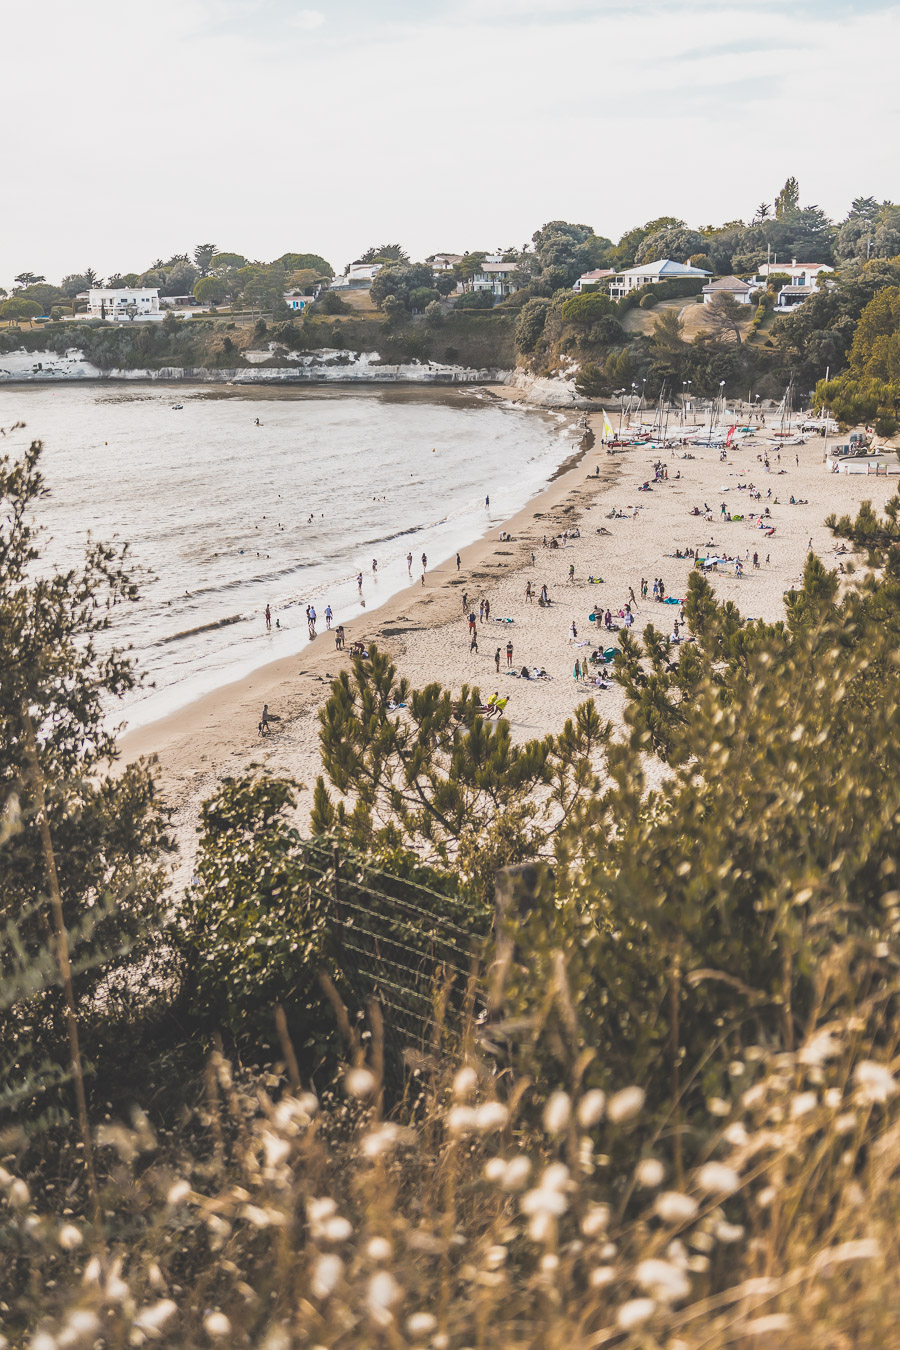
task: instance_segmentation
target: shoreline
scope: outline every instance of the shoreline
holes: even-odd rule
[[[854,513],[866,497],[880,510],[897,483],[827,473],[818,442],[792,448],[766,472],[759,446],[735,447],[724,463],[717,448],[694,445],[682,454],[637,447],[607,456],[601,440],[602,414],[587,415],[596,440],[560,478],[548,484],[515,515],[461,551],[462,567],[457,575],[454,557],[429,572],[425,588],[416,583],[345,625],[347,640],[375,641],[416,689],[434,682],[457,692],[463,683],[510,696],[505,716],[515,742],[559,732],[585,698],[594,701],[602,717],[622,727],[625,697],[618,684],[602,690],[574,678],[574,661],[587,656],[587,646],[617,643],[587,618],[596,608],[618,611],[644,578],[663,576],[669,596],[683,597],[693,561],[677,552],[712,537],[718,550],[748,558],[758,550],[759,567],[747,560],[743,578],[725,570],[709,577],[719,599],[734,601],[745,617],[771,621],[784,617],[784,593],[799,581],[810,545],[828,565],[835,543],[823,520],[829,511]],[[330,681],[350,664],[325,632],[301,652],[258,667],[250,677],[221,687],[183,709],[120,738],[118,763],[153,754],[159,794],[170,804],[179,851],[172,875],[174,889],[191,881],[200,808],[224,778],[259,770],[299,782],[295,820],[305,830],[319,766],[318,710],[330,690]],[[665,634],[679,610],[637,598],[635,637],[650,623]],[[461,595],[466,590],[477,613],[480,597],[491,600],[492,619],[477,626],[481,649],[471,653]],[[776,536],[765,538],[750,519],[752,504],[742,490],[754,482],[771,506]],[[547,610],[524,600],[524,573],[537,589],[547,583],[554,604]],[[264,701],[281,720],[268,737],[259,738],[256,727]],[[668,478],[641,495],[655,460],[667,465]],[[548,681],[511,679],[522,665],[547,669]],[[706,499],[715,507],[712,525],[691,512]],[[515,645],[509,673],[502,655],[507,639]],[[490,397],[510,397],[504,386],[484,390]],[[563,530],[578,523],[579,537],[562,538]],[[560,536],[557,550],[541,547],[554,536]],[[496,539],[501,529],[513,535],[509,544]],[[719,516],[719,503],[728,504],[729,516]]]
[[[453,587],[462,586],[474,569],[497,568],[496,576],[520,569],[527,560],[521,557],[508,564],[492,562],[492,556],[510,554],[496,547],[501,531],[513,535],[513,544],[521,546],[531,541],[523,535],[527,526],[560,506],[584,478],[583,461],[595,446],[596,435],[590,426],[578,449],[563,459],[543,489],[530,498],[520,510],[504,522],[494,523],[474,542],[459,549],[462,566],[457,574],[453,555],[428,570],[425,587],[415,581],[389,596],[377,607],[344,623],[347,647],[355,640],[375,641],[390,651],[391,639],[400,636],[400,631],[384,633],[384,624],[405,624],[405,632],[417,632],[416,620],[427,619],[426,627],[438,626],[456,613],[419,612],[410,616],[403,611],[424,611],[437,601],[442,612],[448,595],[457,598]],[[265,662],[247,675],[224,683],[179,708],[139,727],[124,732],[117,742],[120,764],[154,753],[164,765],[167,752],[194,737],[199,721],[209,730],[220,726],[222,718],[267,702],[278,712],[278,700],[321,694],[321,681],[333,678],[332,672],[346,662],[346,654],[334,650],[333,631],[323,630],[299,651]],[[587,476],[596,485],[608,485],[622,467],[617,457],[608,466],[612,473]],[[491,398],[506,398],[505,386],[482,386]],[[306,667],[299,672],[300,689],[295,688],[298,661]],[[291,717],[302,715],[303,708],[292,707]]]

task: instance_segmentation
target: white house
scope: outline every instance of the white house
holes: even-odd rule
[[[161,319],[158,288],[135,288],[119,289],[91,288],[88,293],[88,312],[90,317],[116,321],[155,319]]]
[[[516,291],[519,287],[512,279],[517,267],[517,263],[511,262],[485,262],[477,272],[473,274],[467,289],[477,292],[489,291],[495,298],[502,298]]]
[[[451,272],[458,263],[462,261],[463,255],[447,254],[436,254],[426,260],[431,266],[433,272],[437,274]]]
[[[597,285],[604,280],[615,275],[615,270],[607,268],[599,268],[587,272],[581,275],[572,286],[572,290],[577,294],[581,294],[584,287]]]
[[[709,283],[702,288],[703,304],[711,304],[717,295],[727,294],[732,296],[739,304],[750,305],[752,299],[760,289],[758,285],[750,283],[732,275]]]
[[[363,264],[358,262],[350,264],[344,277],[335,277],[330,284],[330,289],[351,287],[356,288],[368,288],[374,278],[382,268],[384,264],[378,263]]]
[[[298,292],[284,293],[283,299],[286,305],[295,312],[302,312],[314,303],[316,297],[312,295],[305,295]]]
[[[620,299],[637,289],[671,279],[692,278],[702,278],[710,275],[709,271],[671,260],[662,259],[642,264],[615,274],[611,279],[609,293],[611,298]]]
[[[764,264],[759,268],[755,279],[765,285],[770,275],[780,274],[789,276],[792,285],[801,286],[815,287],[820,273],[833,273],[834,267],[821,263],[798,263],[793,259],[790,264],[773,262]]]
[[[815,287],[803,283],[797,284],[790,283],[783,286],[779,291],[775,306],[775,311],[782,311],[794,309],[815,293]]]

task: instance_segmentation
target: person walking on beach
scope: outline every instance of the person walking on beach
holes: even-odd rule
[[[267,632],[271,630],[271,611],[268,603],[265,608],[265,620]]]
[[[467,601],[468,597],[467,592],[463,591],[462,596],[462,606],[463,612],[465,615],[467,608]]]
[[[531,553],[531,560],[532,566],[536,566],[536,556],[533,550]]]
[[[316,635],[316,612],[313,606],[309,606],[307,614],[309,631],[309,636],[313,639]]]
[[[359,572],[356,579],[357,580],[358,592],[361,596],[362,593],[363,577],[361,572]]]
[[[570,583],[574,582],[575,574],[575,569],[574,564],[570,564],[569,569],[569,581]]]
[[[573,620],[570,627],[571,637],[573,641],[577,640],[577,629],[576,622]]]
[[[327,631],[331,629],[331,624],[333,616],[333,612],[329,603],[325,608],[326,629]]]
[[[531,581],[530,580],[526,583],[525,594],[525,600],[529,603],[533,602],[533,590]]]
[[[421,557],[423,572],[427,570],[427,556],[423,550]]]
[[[513,644],[511,640],[509,640],[506,646],[507,668],[512,667],[513,651]]]
[[[629,586],[629,591],[630,603],[636,607],[636,597],[632,586]]]
[[[501,648],[497,647],[495,654],[495,663],[496,671],[499,675],[500,668],[501,658]]]
[[[460,555],[457,551],[456,556],[456,561],[457,571],[459,571],[461,566],[461,560]]]
[[[412,552],[408,552],[407,557],[408,573],[411,579],[413,557]]]
[[[476,617],[474,611],[471,611],[468,616],[468,625],[470,634],[475,632],[476,626]]]
[[[477,637],[477,632],[473,627],[470,645],[470,654],[473,653],[477,654],[478,650]]]

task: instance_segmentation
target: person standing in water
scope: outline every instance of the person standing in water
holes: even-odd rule
[[[413,557],[412,552],[408,552],[407,557],[408,573],[411,579]]]
[[[268,603],[265,608],[265,618],[267,632],[271,630],[271,611]]]
[[[377,559],[373,558],[372,563],[372,570],[373,574],[377,574],[377,568],[378,566]]]
[[[357,581],[358,591],[361,596],[362,593],[363,577],[360,571],[357,576]]]
[[[485,500],[485,508],[488,509],[490,508],[490,499],[489,495],[486,495]]]

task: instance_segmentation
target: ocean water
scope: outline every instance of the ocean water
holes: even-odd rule
[[[133,650],[147,681],[123,706],[128,727],[146,724],[276,657],[302,651],[308,642],[305,606],[316,605],[321,644],[325,605],[331,603],[336,623],[349,620],[409,585],[406,554],[413,552],[413,581],[421,578],[421,554],[436,565],[518,510],[541,488],[578,444],[579,431],[569,416],[524,409],[469,389],[206,387],[92,384],[0,388],[0,428],[22,420],[26,428],[0,440],[0,453],[13,453],[34,437],[44,441],[43,471],[51,492],[37,512],[45,530],[44,555],[61,567],[76,562],[88,533],[105,541],[128,542],[140,576],[141,598],[117,613],[112,638]],[[272,632],[265,631],[265,605],[272,607]],[[362,602],[354,578],[363,572]]]

